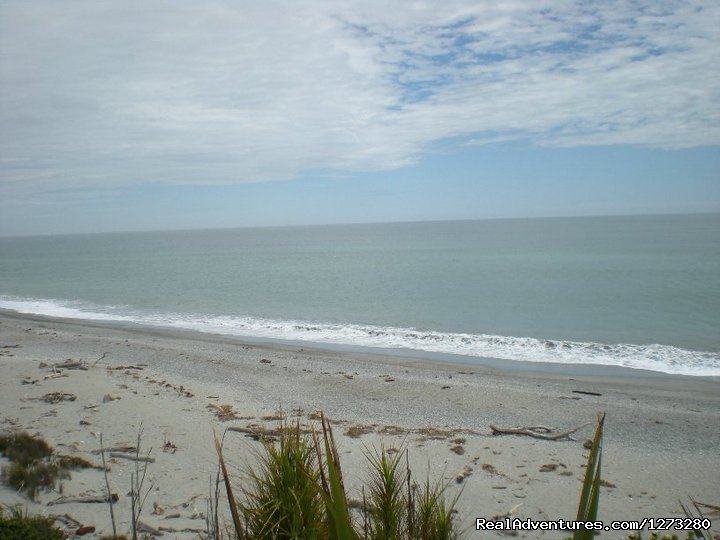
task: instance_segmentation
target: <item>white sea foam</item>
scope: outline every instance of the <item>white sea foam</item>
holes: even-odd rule
[[[55,317],[92,320],[121,321],[136,322],[136,319],[130,316],[114,313],[114,308],[96,306],[92,307],[87,304],[78,302],[62,302],[50,299],[22,299],[4,296],[0,296],[0,308],[12,310],[22,313],[43,315]],[[96,311],[96,309],[101,309],[104,311]]]
[[[701,376],[720,376],[720,354],[713,352],[693,351],[666,345],[607,344],[480,334],[449,333],[367,325],[315,323],[264,319],[255,317],[209,316],[175,313],[145,313],[114,306],[101,306],[48,299],[28,299],[0,296],[0,307],[18,312],[79,319],[131,322],[148,325],[195,330],[228,335],[393,349],[406,349],[483,358],[493,358],[518,361],[619,366],[675,374]]]

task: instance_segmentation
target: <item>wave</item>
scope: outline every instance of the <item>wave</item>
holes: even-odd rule
[[[667,345],[609,344],[495,335],[422,331],[415,329],[352,324],[312,323],[304,321],[266,319],[255,317],[202,315],[179,313],[140,312],[125,306],[102,306],[81,302],[62,301],[51,299],[27,299],[0,295],[0,307],[22,313],[77,319],[128,322],[154,326],[187,329],[233,336],[263,338],[391,349],[405,349],[464,356],[530,362],[619,366],[680,375],[703,376],[720,376],[720,354],[716,353],[683,349]]]

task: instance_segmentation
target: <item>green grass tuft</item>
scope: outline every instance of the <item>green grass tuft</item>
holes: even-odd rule
[[[324,508],[321,496],[316,487],[319,478],[314,447],[307,435],[302,433],[299,425],[289,427],[284,420],[279,430],[280,435],[277,443],[265,441],[262,451],[258,454],[256,467],[247,471],[249,482],[243,489],[245,501],[239,505],[247,533],[251,538],[314,538],[323,536],[324,526]]]
[[[61,530],[53,526],[54,520],[50,518],[46,518],[35,516],[32,517],[23,513],[20,507],[10,508],[10,515],[6,517],[2,507],[0,507],[0,540],[62,540],[66,537]]]
[[[453,500],[448,503],[445,497],[446,486],[439,482],[432,484],[428,475],[425,482],[422,486],[414,485],[415,499],[408,507],[410,516],[409,537],[421,540],[448,539],[454,539],[460,537],[454,519],[455,505],[460,495],[459,493]]]
[[[383,447],[378,451],[365,453],[370,465],[370,477],[366,488],[369,496],[362,509],[364,527],[360,533],[353,522],[343,479],[338,451],[329,421],[321,414],[322,431],[309,434],[297,423],[290,425],[282,419],[277,442],[265,441],[257,456],[256,464],[247,470],[246,479],[235,527],[235,536],[242,538],[326,538],[331,540],[386,539],[420,539],[435,540],[454,539],[458,537],[454,520],[454,506],[457,498],[449,504],[445,500],[445,485],[431,483],[429,477],[423,487],[411,482],[410,471],[400,468],[402,451],[390,456]],[[222,452],[217,450],[222,469],[224,464]]]
[[[404,480],[401,475],[400,462],[403,453],[398,452],[390,456],[382,446],[379,451],[365,453],[371,467],[371,476],[367,486],[368,491],[369,531],[372,538],[381,539],[401,538],[407,526],[407,502],[404,497]]]

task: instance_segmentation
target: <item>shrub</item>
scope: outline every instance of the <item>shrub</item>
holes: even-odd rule
[[[61,468],[56,463],[45,461],[37,461],[26,465],[20,462],[14,462],[2,468],[2,478],[5,483],[18,491],[25,492],[31,499],[35,499],[38,492],[41,488],[48,489],[54,488],[57,478],[69,478],[69,474]]]
[[[10,509],[10,516],[5,516],[2,507],[0,507],[0,540],[62,540],[66,537],[61,530],[53,526],[54,520],[50,518],[35,517],[31,517],[23,513],[19,507]]]
[[[25,432],[13,433],[0,435],[0,452],[4,455],[11,461],[26,465],[36,461],[48,458],[52,455],[53,451],[46,441],[39,437],[35,437]]]
[[[67,471],[81,468],[92,467],[92,464],[83,458],[66,456],[56,457],[50,445],[40,437],[35,437],[25,432],[5,434],[0,437],[0,452],[10,460],[10,464],[3,466],[1,475],[3,482],[17,490],[26,493],[31,499],[35,499],[40,489],[53,489],[57,480],[71,477]]]

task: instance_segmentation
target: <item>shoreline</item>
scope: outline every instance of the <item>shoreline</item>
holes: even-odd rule
[[[265,347],[274,350],[294,350],[298,348],[319,353],[325,352],[341,354],[358,355],[375,359],[379,362],[409,362],[414,365],[425,363],[438,370],[444,366],[484,367],[505,373],[534,373],[564,376],[579,376],[621,378],[665,378],[697,380],[720,381],[720,375],[689,375],[668,373],[653,370],[613,365],[514,360],[489,357],[480,357],[402,348],[388,348],[259,337],[217,333],[185,328],[177,328],[133,322],[62,317],[31,313],[24,313],[0,307],[0,316],[16,317],[38,322],[54,322],[60,324],[77,325],[102,329],[115,329],[168,338],[190,339],[198,341]]]
[[[494,518],[515,509],[512,517],[539,519],[574,519],[586,452],[581,444],[592,434],[592,426],[579,431],[575,441],[547,441],[515,436],[492,436],[489,425],[505,427],[548,425],[564,431],[594,420],[597,411],[607,411],[603,466],[608,486],[601,493],[600,518],[606,520],[681,515],[677,499],[717,503],[720,478],[715,455],[720,443],[720,383],[715,378],[611,373],[563,374],[539,370],[503,370],[496,366],[432,361],[424,358],[319,348],[303,344],[264,343],[185,330],[147,328],[11,313],[0,309],[0,430],[23,430],[40,434],[62,452],[91,457],[102,432],[108,445],[134,442],[141,421],[144,427],[143,439],[158,460],[147,469],[157,488],[150,497],[142,519],[154,527],[167,525],[176,537],[197,537],[182,530],[201,527],[209,480],[217,468],[211,434],[231,425],[272,427],[279,412],[308,423],[318,409],[333,419],[348,489],[355,490],[367,469],[362,449],[408,447],[411,466],[418,479],[434,464],[430,476],[450,482],[449,496],[464,489],[458,504],[459,523],[470,538],[481,536],[472,529],[475,517]],[[108,533],[107,509],[85,504],[47,506],[59,493],[45,493],[27,507],[34,513],[67,513]],[[103,491],[102,473],[81,471],[65,482],[63,494]],[[246,463],[259,444],[235,432],[229,435],[228,458],[236,464]],[[126,493],[130,464],[111,463],[110,483],[122,495],[119,509],[127,514]],[[41,363],[52,365],[69,359],[87,361],[87,371],[64,371],[55,379]],[[76,401],[47,404],[37,398],[54,391],[73,393]],[[230,405],[237,418],[222,422],[213,411],[219,405]],[[2,486],[0,503],[28,502]],[[175,453],[161,452],[165,439],[178,446]],[[460,484],[453,478],[467,467],[473,470]],[[153,515],[153,502],[166,511]],[[142,363],[142,369],[115,369]],[[106,394],[120,398],[102,402]],[[181,516],[167,520],[171,511]]]

